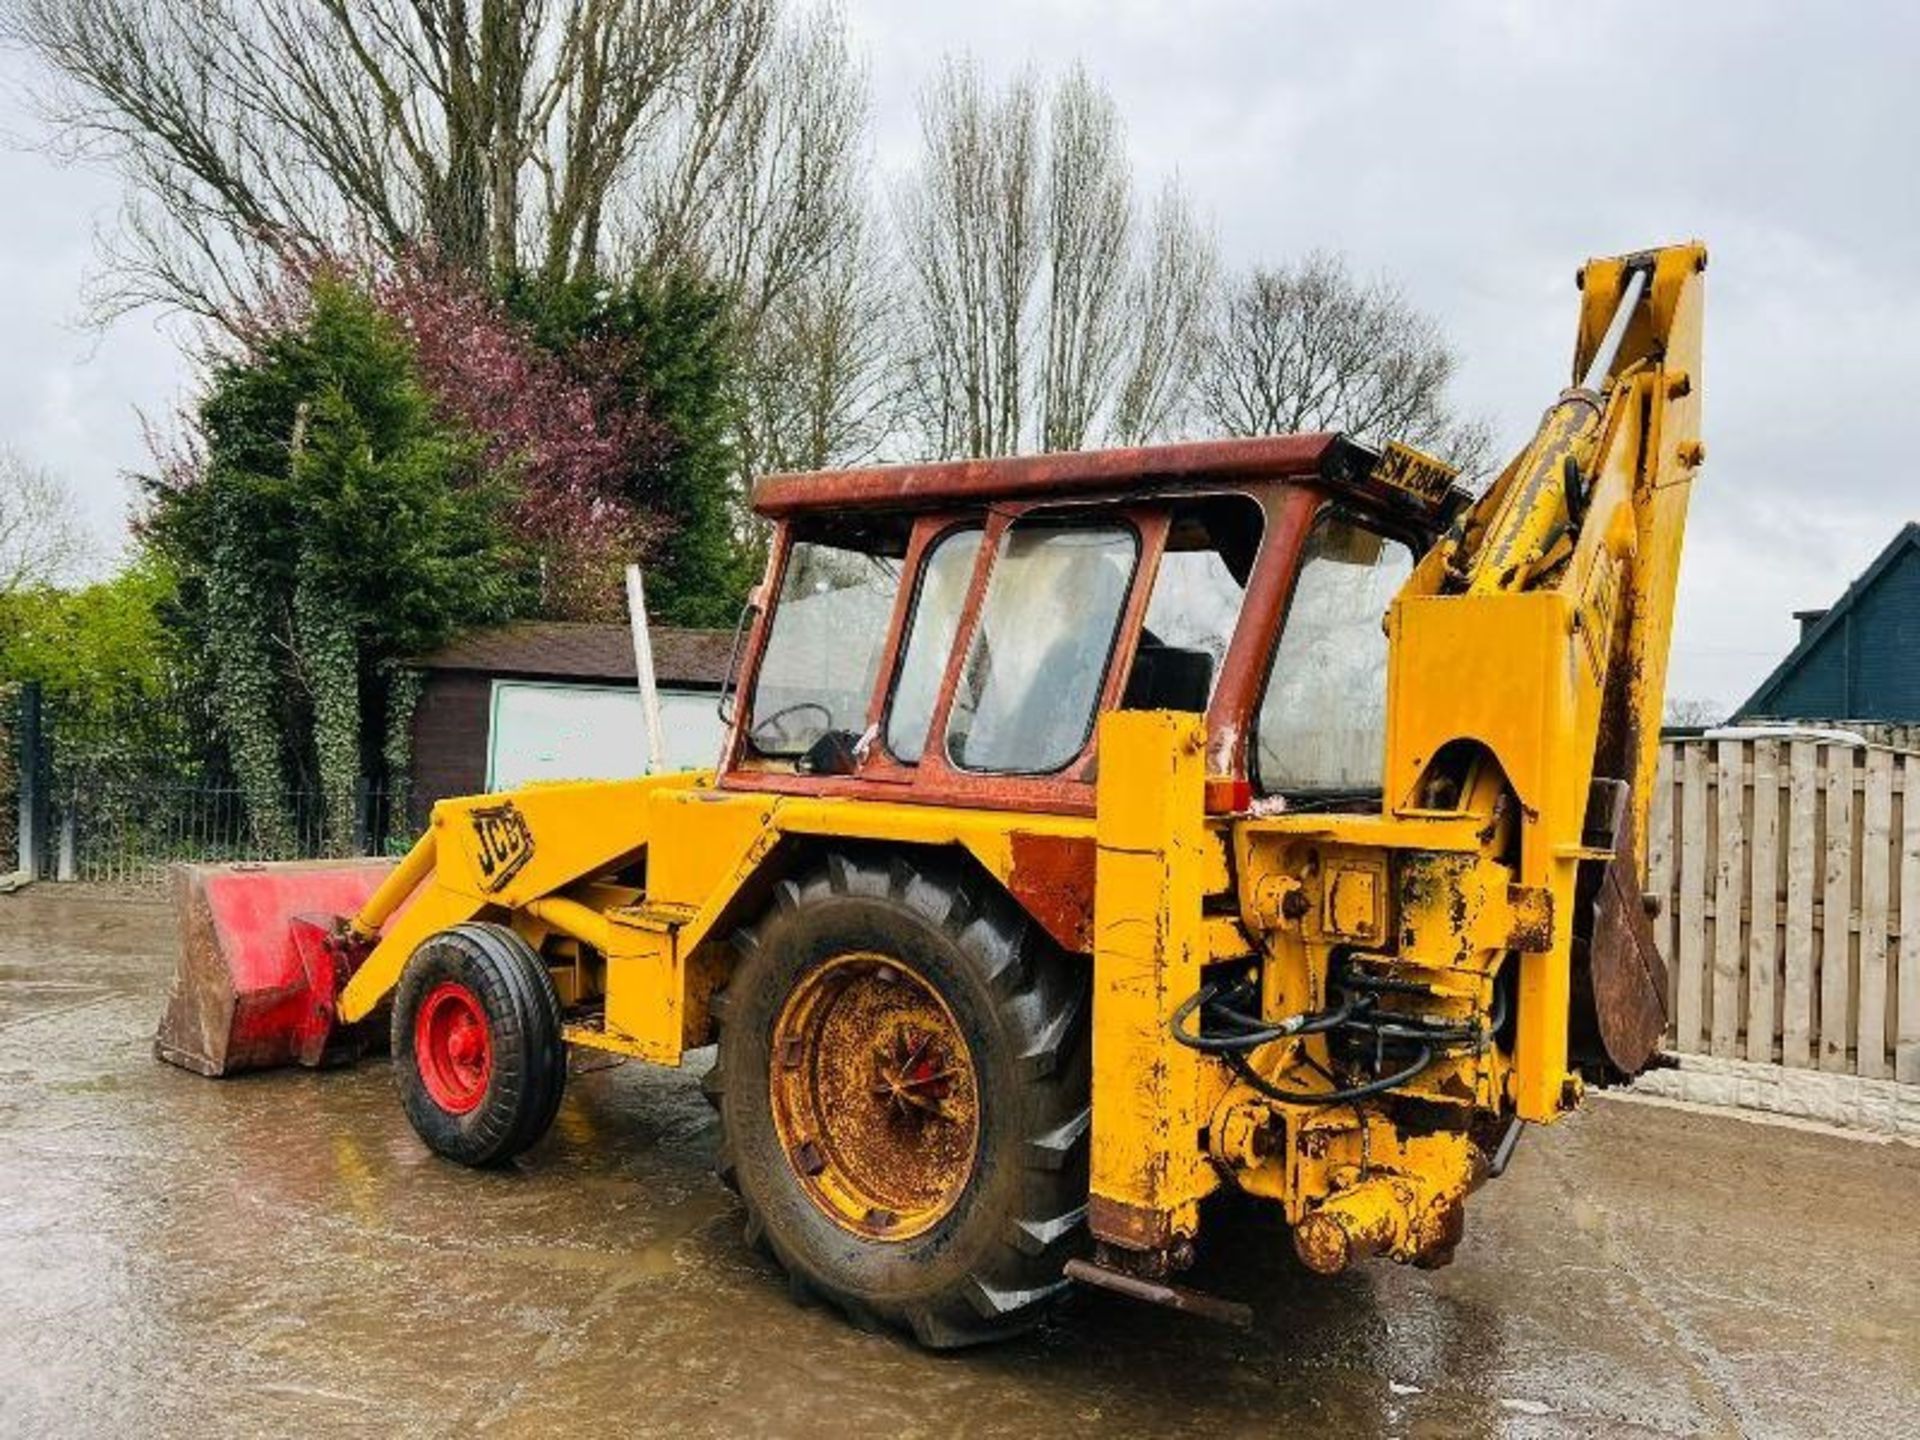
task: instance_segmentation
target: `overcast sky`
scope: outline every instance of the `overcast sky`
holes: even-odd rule
[[[1362,272],[1389,275],[1443,322],[1465,358],[1457,398],[1495,421],[1505,450],[1517,447],[1567,375],[1576,303],[1572,275],[1584,257],[1697,236],[1710,245],[1705,381],[1709,462],[1694,490],[1670,694],[1737,704],[1792,643],[1791,609],[1830,603],[1907,520],[1920,518],[1920,485],[1903,470],[1920,394],[1920,11],[1894,4],[1414,4],[1148,3],[1144,0],[971,0],[965,4],[846,0],[852,39],[870,63],[881,170],[904,164],[916,145],[915,94],[943,52],[969,51],[994,75],[1028,65],[1050,74],[1079,57],[1119,100],[1143,179],[1176,171],[1212,221],[1229,264],[1285,260],[1315,246],[1344,251]],[[101,336],[78,323],[95,228],[112,222],[118,194],[110,177],[60,166],[30,147],[34,122],[11,92],[0,108],[13,147],[1,152],[0,290],[12,309],[0,371],[0,438],[63,474],[107,545],[123,531],[127,472],[145,457],[137,410],[164,415],[189,384],[171,339],[151,317],[132,317]],[[0,74],[18,84],[22,64],[9,57]]]

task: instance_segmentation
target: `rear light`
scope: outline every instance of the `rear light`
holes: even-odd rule
[[[1252,805],[1252,786],[1245,778],[1208,777],[1204,787],[1204,807],[1207,814],[1235,814],[1247,811]]]

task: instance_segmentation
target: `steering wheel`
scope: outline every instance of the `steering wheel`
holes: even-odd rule
[[[816,712],[823,719],[822,730],[831,730],[834,725],[834,716],[826,706],[818,702],[804,701],[784,706],[762,718],[757,718],[749,729],[748,738],[758,750],[790,749],[796,744],[809,738],[784,723],[792,717],[808,711]]]

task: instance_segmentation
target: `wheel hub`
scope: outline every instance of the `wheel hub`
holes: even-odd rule
[[[968,1045],[944,1000],[926,979],[891,959],[866,952],[838,956],[801,978],[776,1017],[772,1037],[770,1091],[775,1126],[790,1165],[809,1199],[838,1226],[868,1238],[904,1240],[927,1231],[953,1208],[972,1173],[978,1137],[977,1082]]]
[[[875,1082],[871,1094],[886,1100],[895,1114],[902,1118],[929,1116],[946,1119],[943,1104],[952,1093],[955,1070],[937,1034],[904,1024],[896,1028],[891,1046],[880,1046],[875,1053]]]
[[[484,1098],[490,1081],[492,1056],[490,1030],[484,1007],[471,989],[455,981],[445,981],[427,995],[415,1016],[414,1057],[423,1084],[434,1103],[450,1114],[465,1114],[476,1108]]]

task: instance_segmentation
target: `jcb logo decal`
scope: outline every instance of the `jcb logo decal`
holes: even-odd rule
[[[479,808],[469,812],[474,834],[474,853],[483,888],[488,893],[496,892],[505,886],[532,857],[534,849],[533,837],[525,819],[511,801],[497,805]]]

